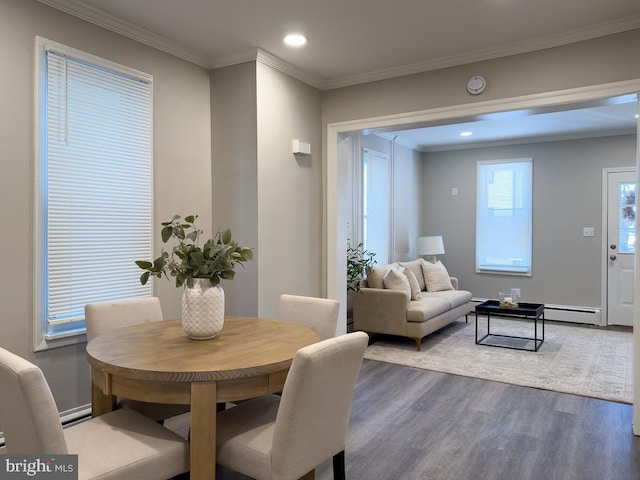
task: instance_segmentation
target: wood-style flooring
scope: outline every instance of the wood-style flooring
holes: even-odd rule
[[[368,360],[364,360],[353,403],[346,453],[346,473],[349,480],[640,480],[640,438],[632,434],[632,409],[630,405],[429,371]],[[332,480],[331,460],[316,469],[316,480]],[[216,478],[223,480],[244,480],[249,478],[218,467]]]

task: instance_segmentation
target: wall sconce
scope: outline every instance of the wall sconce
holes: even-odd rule
[[[425,237],[419,237],[418,240],[417,249],[418,255],[429,256],[428,260],[434,264],[437,260],[436,255],[444,254],[445,253],[442,236],[427,236]]]

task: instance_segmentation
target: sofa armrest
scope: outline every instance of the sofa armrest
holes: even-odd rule
[[[451,276],[450,278],[452,285],[455,290],[456,290],[460,289],[458,288],[459,284],[458,279],[457,277],[453,277]]]
[[[368,288],[361,288],[360,293],[355,292],[352,297],[353,309],[353,330],[361,330],[374,333],[383,333],[393,335],[406,335],[407,297],[405,293],[399,290]]]

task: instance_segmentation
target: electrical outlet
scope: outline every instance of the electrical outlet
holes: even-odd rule
[[[583,227],[583,237],[593,237],[595,236],[594,227]]]
[[[457,187],[453,187],[451,193],[452,196],[457,196],[458,194],[458,189]]]

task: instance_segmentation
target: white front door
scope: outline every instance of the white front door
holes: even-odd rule
[[[607,238],[605,254],[607,258],[607,323],[611,325],[633,325],[634,260],[636,241],[636,176],[635,169],[607,172]]]

